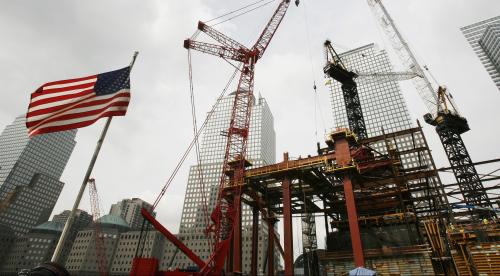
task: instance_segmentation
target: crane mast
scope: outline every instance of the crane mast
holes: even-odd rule
[[[357,85],[354,79],[359,75],[346,69],[340,58],[332,46],[330,41],[326,40],[324,44],[325,50],[325,55],[327,64],[324,68],[324,73],[333,79],[341,83],[341,87],[343,94],[345,105],[349,128],[362,140],[368,138],[367,130],[365,124],[361,105],[357,89]]]
[[[445,88],[441,87],[435,93],[432,86],[408,45],[402,36],[388,12],[380,0],[367,0],[378,22],[391,43],[394,50],[404,65],[422,77],[413,79],[414,84],[419,94],[430,113],[425,114],[424,118],[427,123],[434,126],[443,146],[453,171],[465,203],[470,206],[492,208],[491,203],[478,175],[474,165],[463,141],[461,135],[470,129],[466,119],[459,114]],[[473,208],[469,211],[481,217],[489,217],[495,215],[480,208]]]
[[[95,250],[96,254],[96,261],[98,266],[99,274],[100,276],[104,276],[108,275],[107,268],[107,263],[106,256],[105,252],[104,239],[99,219],[100,217],[100,211],[98,195],[94,177],[88,180],[89,189],[89,193],[91,204],[92,215],[94,223]]]

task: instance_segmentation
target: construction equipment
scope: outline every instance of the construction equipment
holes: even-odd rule
[[[184,42],[184,47],[213,55],[228,60],[236,61],[241,63],[241,73],[237,89],[234,95],[234,101],[229,128],[225,133],[227,141],[216,206],[211,215],[212,224],[208,226],[207,231],[214,240],[214,247],[211,255],[206,262],[202,260],[179,240],[159,223],[147,210],[143,209],[142,214],[156,229],[162,233],[182,251],[190,259],[200,268],[199,275],[221,275],[225,262],[227,271],[241,272],[241,186],[245,169],[250,163],[245,159],[253,98],[255,64],[263,55],[285,15],[291,0],[282,0],[252,48],[248,48],[242,44],[200,21],[198,25],[198,30],[203,32],[221,44],[219,45],[187,39]],[[149,259],[137,256],[134,260],[131,275],[138,275],[147,270],[147,273],[154,274],[154,269],[150,269],[154,262]],[[234,176],[234,182],[229,182],[230,176]],[[231,192],[227,193],[229,188]]]
[[[325,48],[325,55],[327,63],[324,69],[325,74],[341,83],[349,128],[356,134],[359,139],[364,139],[368,138],[367,131],[357,90],[357,85],[354,79],[357,77],[357,74],[351,71],[347,70],[342,61],[332,46],[330,41],[326,40],[324,44]]]
[[[460,115],[450,96],[444,87],[439,87],[436,93],[432,86],[408,45],[396,27],[394,22],[386,9],[380,0],[367,0],[381,27],[391,43],[394,50],[401,60],[404,66],[422,76],[422,78],[413,78],[414,84],[419,94],[430,113],[425,114],[424,118],[427,123],[434,126],[443,146],[455,176],[465,204],[471,206],[485,207],[479,208],[469,209],[471,215],[475,215],[481,218],[495,216],[494,212],[484,211],[491,210],[492,206],[474,165],[463,141],[460,135],[470,130],[466,119]]]
[[[348,70],[333,47],[331,41],[327,40],[324,42],[326,63],[324,68],[324,72],[328,77],[341,83],[345,104],[346,111],[349,127],[360,139],[364,139],[368,138],[366,127],[363,116],[362,109],[357,88],[357,82],[360,81],[364,83],[377,82],[398,81],[411,79],[422,76],[416,72],[411,71],[405,72],[360,72]],[[330,80],[327,84],[331,84]]]
[[[92,215],[94,223],[94,229],[96,260],[100,276],[107,276],[108,272],[107,261],[105,252],[104,239],[99,219],[100,217],[100,213],[99,200],[96,186],[94,177],[88,180],[89,193],[91,204]]]

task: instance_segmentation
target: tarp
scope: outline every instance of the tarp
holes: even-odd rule
[[[362,267],[357,267],[359,268],[354,269],[349,272],[349,276],[376,276],[377,274],[376,272]]]

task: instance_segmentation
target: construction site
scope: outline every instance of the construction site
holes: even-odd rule
[[[381,0],[366,1],[403,71],[393,71],[385,51],[376,52],[389,65],[376,67],[382,71],[362,71],[349,55],[364,57],[375,48],[372,44],[340,53],[334,39],[324,38],[322,47],[324,58],[321,65],[311,69],[324,73],[326,89],[335,96],[334,121],[339,125],[330,127],[321,141],[300,140],[312,150],[305,155],[292,152],[269,153],[269,160],[251,158],[251,144],[261,143],[250,139],[254,105],[265,110],[265,99],[255,96],[255,74],[269,46],[289,9],[302,7],[299,0],[261,0],[217,17],[218,23],[199,20],[192,36],[177,43],[187,50],[193,131],[193,138],[153,203],[142,205],[140,221],[135,220],[133,226],[119,217],[110,214],[102,216],[95,179],[90,175],[112,116],[108,118],[73,210],[65,214],[65,223],[46,222],[36,229],[54,249],[53,265],[68,257],[65,269],[76,275],[186,276],[217,275],[391,275],[500,275],[500,187],[490,181],[499,180],[498,169],[486,174],[478,166],[499,166],[500,158],[473,162],[462,136],[472,130],[466,116],[460,112],[448,88],[434,79],[427,66],[421,64]],[[226,62],[236,70],[201,124],[197,123],[194,101],[191,52],[214,57],[215,62]],[[186,189],[198,199],[184,202],[182,219],[188,218],[176,234],[166,227],[158,207],[191,152],[195,152],[197,164],[190,169],[192,190]],[[246,46],[217,29],[217,25],[269,4],[276,6],[253,45]],[[399,94],[399,81],[406,81],[417,93],[427,111],[423,114],[414,114],[417,120],[411,119],[406,108],[387,112],[387,123],[395,113],[411,123],[370,126],[378,104],[397,105],[390,97]],[[201,147],[200,140],[222,102],[231,100],[229,109],[221,111],[227,115],[227,128],[209,132],[212,136],[223,137],[223,156],[220,162],[201,157],[203,146],[218,147],[220,141],[207,139]],[[88,187],[92,215],[87,219],[91,224],[83,230],[70,230],[84,187]],[[377,103],[368,107],[360,84],[388,82]],[[16,258],[23,255],[33,238],[25,237],[20,249],[9,259],[12,273],[19,269]],[[5,210],[21,191],[16,188],[0,205],[0,211]],[[442,147],[434,148],[423,132],[431,129]],[[432,155],[443,151],[447,164],[439,168]],[[130,70],[137,56],[136,51],[130,66],[123,69],[123,80],[130,81]],[[274,135],[273,116],[267,109],[269,120],[269,131]],[[267,149],[263,147],[262,152],[275,148],[275,136]],[[209,76],[221,73],[217,70],[202,73]],[[69,241],[59,238],[67,231]],[[233,80],[237,81],[236,88],[230,86]],[[314,94],[318,88],[314,79]],[[180,203],[169,201],[164,205]]]
[[[143,232],[153,228],[161,233],[196,265],[191,271],[177,267],[167,271],[160,271],[158,259],[141,255],[147,238],[141,237],[130,275],[242,275],[242,207],[252,209],[251,256],[250,275],[258,275],[258,246],[267,247],[264,266],[266,275],[500,275],[500,228],[497,222],[498,194],[489,194],[497,187],[485,188],[482,183],[499,177],[480,178],[474,166],[500,161],[492,160],[473,163],[460,136],[469,130],[468,122],[457,110],[446,88],[432,86],[380,0],[367,1],[384,26],[385,33],[391,37],[394,48],[411,71],[373,74],[350,71],[327,39],[324,45],[326,60],[323,70],[327,78],[341,87],[349,128],[335,129],[326,136],[324,143],[317,143],[317,150],[306,157],[291,159],[286,151],[278,163],[256,167],[246,158],[256,62],[261,58],[291,4],[289,0],[280,3],[255,44],[249,48],[200,21],[198,25],[198,33],[204,33],[220,44],[213,44],[197,41],[192,38],[184,40],[184,47],[238,63],[240,76],[232,110],[230,126],[226,133],[227,143],[216,201],[205,234],[213,242],[209,259],[202,259],[151,215],[150,211],[142,210],[145,220]],[[356,83],[363,77],[393,80],[412,79],[429,109],[423,120],[435,128],[451,166],[439,170],[453,172],[457,183],[443,185],[421,125],[394,132],[381,131],[382,135],[368,136]],[[302,240],[303,254],[295,261],[293,244],[298,235]],[[260,244],[258,224],[267,224],[266,244]],[[319,218],[324,221],[326,237],[317,236],[316,222]],[[292,225],[292,217],[300,217],[301,231],[297,233]],[[282,244],[276,232],[276,223],[283,223]],[[327,241],[324,249],[318,249],[317,240],[323,238]],[[166,185],[154,205],[156,206],[166,190]],[[196,136],[190,147],[196,144]],[[282,262],[282,270],[276,264]]]
[[[317,144],[317,151],[305,157],[291,159],[286,151],[278,163],[256,167],[246,157],[256,63],[263,55],[291,4],[289,0],[280,2],[254,46],[249,48],[200,21],[197,33],[204,33],[220,44],[195,41],[193,37],[184,41],[184,47],[238,63],[240,76],[232,110],[230,126],[226,133],[227,142],[215,207],[211,210],[210,221],[204,234],[213,242],[209,259],[202,259],[151,215],[151,211],[141,210],[145,220],[143,231],[154,228],[161,233],[195,264],[195,270],[177,268],[167,271],[160,271],[158,259],[142,255],[146,238],[140,240],[130,275],[242,275],[242,206],[252,209],[251,256],[250,276],[259,274],[258,246],[267,246],[264,267],[267,275],[500,275],[500,231],[497,221],[498,193],[491,193],[497,186],[484,187],[483,182],[498,179],[498,177],[483,178],[478,175],[475,166],[493,163],[500,160],[488,160],[475,163],[471,160],[461,135],[469,130],[468,122],[457,110],[446,88],[432,86],[381,1],[369,0],[369,4],[381,22],[395,49],[410,71],[372,74],[350,71],[328,40],[324,44],[326,61],[323,71],[332,84],[341,86],[349,128],[335,129],[325,137],[325,141]],[[363,77],[396,80],[412,79],[430,112],[423,117],[426,124],[434,126],[449,160],[450,167],[437,169],[420,122],[414,127],[394,132],[381,131],[382,135],[368,136],[356,82],[362,81]],[[457,183],[444,185],[440,178],[440,171],[452,171]],[[298,235],[302,240],[303,254],[295,261],[293,245]],[[258,224],[267,224],[266,244],[260,244]],[[323,219],[326,237],[317,236],[316,222]],[[301,232],[294,231],[291,220],[300,217]],[[283,223],[283,237],[277,235],[276,223]],[[318,249],[318,239],[326,239],[325,249]],[[166,190],[166,185],[154,205],[156,206]],[[196,144],[196,136],[190,147]],[[284,265],[281,270],[277,263]]]

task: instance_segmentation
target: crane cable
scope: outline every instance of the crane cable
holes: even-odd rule
[[[201,192],[202,198],[202,207],[204,216],[205,224],[208,225],[209,221],[208,208],[207,203],[205,186],[203,169],[201,161],[199,142],[196,138],[195,145],[195,150],[197,162],[197,169],[196,169],[200,183]],[[191,51],[192,50],[188,49],[188,62],[189,80],[189,84],[191,107],[193,131],[193,136],[196,137],[198,127],[197,126],[196,112],[196,108],[194,96],[194,90],[192,74],[192,66]],[[211,241],[212,240],[208,239],[209,244],[211,247]]]
[[[151,211],[152,212],[154,211],[161,200],[181,167],[201,134],[220,103],[222,99],[226,94],[227,90],[233,81],[236,75],[240,70],[239,68],[233,72],[224,88],[218,97],[215,104],[213,105],[211,110],[209,111],[205,120],[190,143],[188,147],[181,157],[178,163],[162,188],[159,194],[153,204]],[[144,219],[143,221],[139,238],[138,246],[136,250],[136,256],[142,256],[144,245],[142,241],[143,232],[148,229],[150,224],[146,224]]]
[[[240,13],[221,21],[213,24],[209,26],[215,26],[226,22],[241,16],[249,13],[265,6],[277,0],[270,0],[266,2],[253,8]],[[244,9],[245,7],[239,9],[229,13],[227,14],[231,14],[240,10]],[[261,2],[263,1],[261,0],[261,1],[257,1],[256,3]],[[211,21],[216,19],[212,19],[208,21]],[[222,17],[221,15],[219,18]],[[250,4],[249,6],[251,6]]]
[[[226,13],[211,19],[204,22],[204,23],[208,23],[210,22],[221,18],[232,14],[257,4],[261,2],[268,1],[266,0],[259,0],[247,5],[232,11]]]
[[[318,108],[321,118],[322,126],[326,133],[325,123],[322,114],[321,108],[319,102],[319,97],[317,92],[317,88],[316,81],[314,75],[314,67],[311,48],[310,30],[308,21],[306,5],[304,2],[303,7],[303,19],[305,23],[304,25],[306,36],[307,46],[309,58],[310,67],[311,71],[311,76],[313,80],[314,100],[314,117],[315,137],[317,141],[319,141],[318,136]]]

